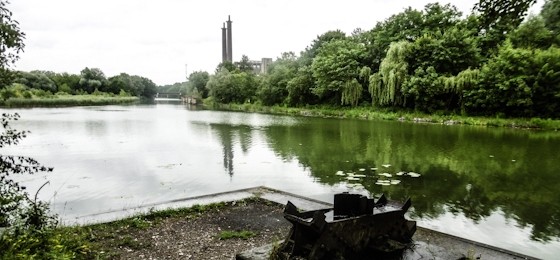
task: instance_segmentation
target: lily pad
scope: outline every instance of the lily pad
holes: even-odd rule
[[[402,171],[401,172],[397,172],[396,174],[397,176],[401,176],[406,175],[406,173]]]
[[[421,176],[421,174],[414,172],[410,172],[407,174],[411,177],[416,178]]]
[[[335,175],[340,176],[345,176],[346,174],[342,171],[337,171],[335,174]]]
[[[363,172],[364,170],[365,172],[365,168],[360,168],[359,171]]]
[[[396,185],[400,183],[402,181],[398,180],[391,180],[390,183],[392,185]]]
[[[359,181],[360,179],[361,178],[351,177],[346,177],[347,180],[352,181]]]
[[[393,176],[389,173],[379,173],[378,175],[390,178]]]
[[[382,166],[386,168],[392,167],[391,166],[391,164],[383,164]]]

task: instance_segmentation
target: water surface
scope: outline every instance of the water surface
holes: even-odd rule
[[[422,226],[541,258],[552,259],[560,253],[560,195],[560,157],[557,151],[560,146],[560,133],[520,130],[378,121],[327,119],[199,110],[176,104],[22,109],[6,111],[19,113],[23,117],[13,126],[33,132],[19,145],[4,149],[2,153],[32,156],[45,165],[56,168],[52,174],[23,177],[32,192],[46,181],[51,181],[40,193],[40,198],[50,201],[54,210],[68,223],[80,216],[200,195],[263,185],[331,202],[333,193],[348,191],[377,196],[384,193],[391,199],[403,200],[410,196],[414,204],[409,216]]]

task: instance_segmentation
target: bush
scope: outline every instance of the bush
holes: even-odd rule
[[[12,179],[12,175],[31,174],[42,172],[51,172],[53,168],[47,168],[31,158],[22,156],[0,155],[0,227],[2,231],[0,235],[0,259],[68,259],[75,258],[79,254],[83,255],[85,247],[76,247],[71,241],[67,241],[61,234],[57,234],[55,228],[57,224],[56,217],[48,214],[49,209],[48,204],[37,200],[37,193],[33,198],[27,193],[26,188]],[[13,129],[9,126],[9,122],[20,119],[18,114],[9,114],[3,113],[0,121],[4,130],[0,135],[0,148],[11,145],[17,145],[22,139],[26,137],[27,131],[20,131]]]
[[[8,100],[8,99],[13,97],[17,97],[16,92],[13,90],[9,88],[5,88],[0,90],[0,98],[3,100]]]
[[[48,98],[53,96],[53,95],[50,91],[46,91],[41,89],[32,89],[31,91],[34,96],[42,98]]]

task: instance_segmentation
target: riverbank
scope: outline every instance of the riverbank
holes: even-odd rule
[[[6,100],[0,101],[0,107],[18,108],[23,107],[51,107],[74,106],[85,106],[108,105],[128,104],[140,101],[139,97],[124,96],[91,95],[50,95],[52,96],[27,98],[15,97],[9,98]]]
[[[135,214],[130,217],[110,222],[80,226],[58,228],[52,231],[49,241],[56,240],[58,245],[51,248],[55,250],[67,251],[66,257],[74,259],[232,259],[237,255],[250,249],[261,248],[267,245],[275,245],[285,238],[291,225],[283,216],[283,207],[287,201],[291,201],[300,209],[305,211],[333,207],[329,204],[285,192],[259,187],[179,200],[152,208],[144,214]],[[535,259],[531,257],[420,227],[419,226],[413,238],[414,247],[405,253],[409,259]],[[187,206],[190,202],[201,203],[186,207],[173,207],[176,202]],[[10,258],[23,252],[21,247],[11,255],[1,255]],[[230,200],[235,197],[246,197],[239,200]],[[210,200],[219,201],[212,203],[203,203]],[[166,206],[164,210],[156,209]]]
[[[205,205],[195,205],[191,207],[156,211],[111,222],[91,225],[68,227],[61,227],[43,232],[49,237],[48,242],[56,246],[42,245],[48,252],[42,252],[43,256],[50,256],[54,259],[62,258],[67,259],[233,259],[237,253],[281,240],[288,232],[290,224],[282,218],[282,205],[254,197],[238,201],[213,203]],[[0,252],[0,259],[20,259],[35,258],[28,247],[42,247],[34,243],[34,239],[27,238],[15,241],[12,250]]]
[[[286,115],[320,117],[345,118],[351,118],[371,120],[373,119],[422,123],[428,123],[452,125],[467,125],[491,127],[502,127],[528,129],[535,129],[556,131],[560,130],[560,120],[556,119],[550,119],[532,118],[528,119],[522,118],[505,118],[479,117],[455,115],[449,115],[427,114],[418,112],[400,111],[393,111],[380,109],[376,110],[369,107],[345,108],[336,108],[320,106],[311,106],[298,108],[281,106],[264,106],[256,104],[213,104],[206,103],[205,106],[212,109],[249,112]]]

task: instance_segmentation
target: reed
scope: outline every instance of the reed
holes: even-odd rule
[[[127,104],[137,102],[141,99],[137,97],[107,96],[86,95],[55,95],[48,97],[42,97],[24,98],[14,97],[0,102],[0,106],[13,108],[16,107],[51,107],[74,106],[91,106],[102,105]]]

